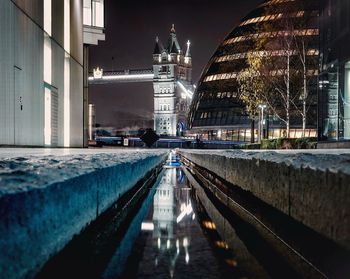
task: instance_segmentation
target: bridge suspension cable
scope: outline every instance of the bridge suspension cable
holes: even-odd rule
[[[192,99],[193,95],[193,91],[190,91],[192,90],[186,88],[184,84],[179,80],[178,79],[177,83],[183,92],[191,99]]]

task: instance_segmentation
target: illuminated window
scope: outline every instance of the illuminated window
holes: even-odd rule
[[[64,0],[64,48],[66,52],[64,62],[64,99],[63,103],[64,109],[64,118],[63,122],[64,126],[64,146],[69,148],[70,144],[70,59],[69,55],[70,49],[70,0]]]
[[[273,51],[255,51],[244,53],[239,53],[228,55],[221,56],[215,59],[216,63],[217,62],[233,61],[236,60],[246,58],[248,54],[251,54],[258,57],[271,56],[282,56],[286,55],[286,51],[282,50],[275,50]],[[316,49],[311,49],[307,51],[307,55],[310,56],[314,56],[319,54],[319,51]],[[297,51],[292,51],[292,55],[297,55]]]
[[[83,19],[84,25],[92,26],[97,27],[103,28],[104,26],[104,0],[84,0],[84,6]]]
[[[64,0],[64,47],[65,51],[69,53],[70,51],[70,0]]]
[[[299,30],[296,30],[292,33],[288,31],[265,32],[257,34],[252,34],[244,36],[240,36],[232,38],[229,39],[224,42],[223,45],[227,45],[239,42],[251,40],[259,38],[267,38],[279,36],[288,36],[292,35],[299,36],[318,36],[319,34],[319,30],[317,29],[303,29]]]
[[[215,230],[216,228],[216,226],[213,222],[209,221],[203,221],[203,223],[202,223],[204,227],[208,229]]]
[[[64,146],[69,148],[70,144],[70,59],[69,55],[66,54],[64,64]]]
[[[44,20],[44,30],[50,37],[52,34],[52,5],[51,0],[45,0],[44,3],[44,16],[43,14]]]
[[[44,94],[44,118],[45,116],[44,123],[44,141],[45,145],[50,146],[51,144],[51,90],[45,87]]]
[[[43,71],[44,77],[44,81],[48,83],[49,84],[51,84],[52,78],[52,58],[51,41],[50,36],[49,38],[46,34],[44,37],[44,58],[43,62],[44,62],[43,68],[44,72]]]
[[[204,80],[204,82],[208,82],[212,81],[221,80],[236,79],[239,73],[233,72],[230,73],[226,73],[213,75],[207,76]],[[275,70],[270,72],[270,75],[273,76],[280,76],[285,74],[285,70],[279,69],[280,70]],[[308,70],[307,75],[310,76],[317,76],[319,71],[316,69],[311,69],[313,70]]]
[[[248,25],[254,23],[259,23],[269,21],[277,20],[283,17],[292,17],[290,18],[297,17],[303,17],[305,12],[303,11],[299,11],[297,12],[288,14],[284,14],[284,16],[282,13],[270,15],[266,15],[250,19],[244,21],[239,25],[241,26]]]
[[[43,70],[44,86],[45,84],[44,91],[44,144],[49,146],[51,143],[51,91],[49,88],[51,84],[52,80],[52,59],[51,38],[50,38],[52,31],[52,9],[51,0],[45,0],[44,3],[44,11],[43,9],[44,15],[43,14],[44,22],[44,30],[47,34],[44,34],[43,59]]]
[[[293,2],[296,0],[273,0],[266,2],[262,3],[259,7],[263,7],[265,6],[277,4],[289,2]]]

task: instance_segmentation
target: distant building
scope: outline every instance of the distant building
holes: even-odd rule
[[[189,92],[187,90],[192,90],[192,60],[190,52],[190,42],[187,42],[187,47],[185,53],[181,48],[176,35],[174,24],[171,29],[171,33],[165,48],[157,37],[153,55],[153,67],[154,77],[153,81],[154,93],[154,128],[157,134],[171,136],[181,136],[186,129],[186,122],[188,109],[192,96],[188,96]]]
[[[87,138],[87,117],[87,90],[84,91],[84,84],[87,89],[87,69],[84,74],[87,59],[87,46],[91,44],[97,44],[98,40],[104,39],[104,0],[51,0],[37,1],[33,0],[19,1],[1,0],[0,5],[0,35],[1,39],[0,52],[1,73],[0,78],[0,145],[53,146],[82,147]]]
[[[189,116],[189,124],[192,132],[199,134],[204,138],[239,141],[250,141],[252,137],[258,138],[257,123],[253,124],[240,98],[239,85],[237,79],[239,72],[246,68],[247,54],[255,52],[255,41],[259,38],[273,38],[291,35],[276,24],[284,18],[290,18],[301,21],[307,16],[314,19],[311,25],[293,31],[295,36],[303,36],[311,42],[307,51],[309,59],[318,60],[318,40],[319,32],[317,24],[318,10],[318,1],[312,0],[298,0],[294,1],[282,0],[269,0],[264,2],[242,19],[238,26],[234,28],[219,46],[205,68],[201,77],[191,105]],[[310,91],[314,96],[314,101],[310,102],[309,114],[306,132],[306,136],[316,136],[316,118],[317,113],[316,104],[316,80],[313,86],[314,90]],[[269,115],[265,125],[268,129],[269,138],[282,137],[285,133],[285,124],[273,115]],[[300,137],[302,133],[302,122],[301,117],[291,117],[290,137]],[[316,79],[318,70],[316,65],[310,72]],[[282,56],[280,49],[276,49],[271,56]],[[272,25],[269,32],[260,31],[268,24]],[[303,5],[297,5],[300,1]]]
[[[319,77],[318,112],[318,133],[320,141],[335,141],[350,140],[350,48],[348,47],[350,44],[350,0],[322,0],[322,5],[320,21],[320,37],[321,49],[320,47],[321,72]]]

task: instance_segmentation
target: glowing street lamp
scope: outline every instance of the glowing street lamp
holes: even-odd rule
[[[261,129],[260,134],[260,142],[263,138],[264,126],[264,111],[266,108],[267,107],[266,104],[261,104],[257,107],[259,107],[260,110],[261,108],[261,126],[260,126],[261,128],[260,131]]]

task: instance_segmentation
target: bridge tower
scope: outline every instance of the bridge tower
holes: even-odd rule
[[[182,136],[186,128],[186,120],[192,96],[189,96],[188,90],[192,90],[192,60],[190,52],[190,43],[188,40],[185,53],[181,48],[177,38],[174,25],[172,25],[169,38],[166,47],[162,44],[157,36],[153,55],[153,67],[154,77],[153,81],[154,93],[154,128],[157,134],[171,136]]]

